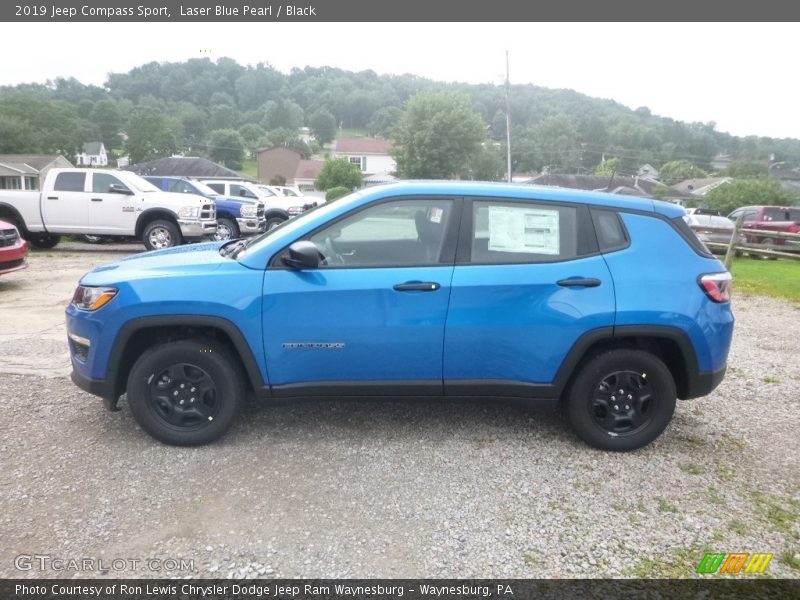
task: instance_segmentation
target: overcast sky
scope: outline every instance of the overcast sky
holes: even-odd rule
[[[381,74],[411,73],[436,80],[502,84],[505,77],[505,50],[510,50],[511,83],[530,83],[551,88],[570,88],[594,97],[613,99],[632,108],[647,106],[655,114],[686,121],[716,121],[717,129],[735,134],[800,138],[800,86],[795,68],[800,37],[800,23],[766,24],[613,24],[483,23],[477,24],[367,23],[0,23],[0,55],[6,57],[0,70],[0,85],[43,81],[58,77],[74,77],[82,82],[102,85],[109,72],[122,72],[151,61],[182,61],[195,57],[230,57],[243,64],[269,63],[285,73],[293,67],[329,65],[349,70],[371,69]]]

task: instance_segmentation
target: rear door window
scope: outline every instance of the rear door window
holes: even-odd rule
[[[80,192],[84,191],[85,185],[86,173],[80,172],[62,172],[57,175],[54,185],[54,191],[63,191]]]

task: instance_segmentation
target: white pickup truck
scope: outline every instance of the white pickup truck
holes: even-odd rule
[[[216,232],[216,207],[212,201],[197,195],[164,192],[137,175],[126,171],[70,168],[72,169],[51,169],[47,174],[40,191],[6,190],[0,191],[0,218],[13,222],[33,247],[50,248],[58,243],[62,234],[79,234],[95,236],[132,237],[142,240],[148,250],[175,246],[187,241],[198,240]]]

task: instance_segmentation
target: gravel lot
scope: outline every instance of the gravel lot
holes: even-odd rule
[[[594,451],[577,440],[553,413],[494,403],[311,402],[265,408],[251,407],[228,436],[210,447],[183,449],[161,445],[139,430],[123,400],[121,413],[106,413],[100,401],[70,384],[62,314],[82,271],[139,250],[139,246],[94,247],[68,242],[53,250],[33,253],[28,270],[0,277],[0,412],[3,416],[0,451],[0,577],[72,577],[75,570],[15,570],[15,556],[37,554],[62,559],[95,558],[116,566],[80,576],[345,577],[549,577],[658,576],[691,577],[704,552],[773,552],[769,575],[797,578],[800,565],[800,435],[800,309],[788,303],[764,298],[737,297],[733,305],[738,320],[728,377],[711,397],[679,403],[673,424],[653,446],[627,455]],[[194,562],[191,570],[174,569],[168,558]]]

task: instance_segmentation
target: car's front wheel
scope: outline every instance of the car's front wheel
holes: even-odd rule
[[[565,398],[564,413],[571,426],[580,438],[590,445],[605,450],[628,451],[640,448],[655,440],[665,429],[673,416],[676,402],[676,389],[674,380],[669,370],[661,360],[649,352],[632,349],[618,349],[601,353],[585,363],[572,382]]]
[[[127,385],[128,401],[135,419],[146,432],[162,442],[173,445],[190,446],[205,444],[217,439],[227,432],[241,408],[244,396],[242,377],[234,359],[219,344],[198,340],[183,340],[159,345],[145,351],[132,368]]]
[[[219,241],[225,241],[238,238],[240,237],[240,231],[238,225],[234,220],[227,218],[218,218],[217,223],[217,230],[213,237],[214,240]]]
[[[152,250],[168,248],[180,245],[182,241],[181,233],[176,224],[166,220],[155,220],[145,226],[143,233],[143,242],[147,250]]]

